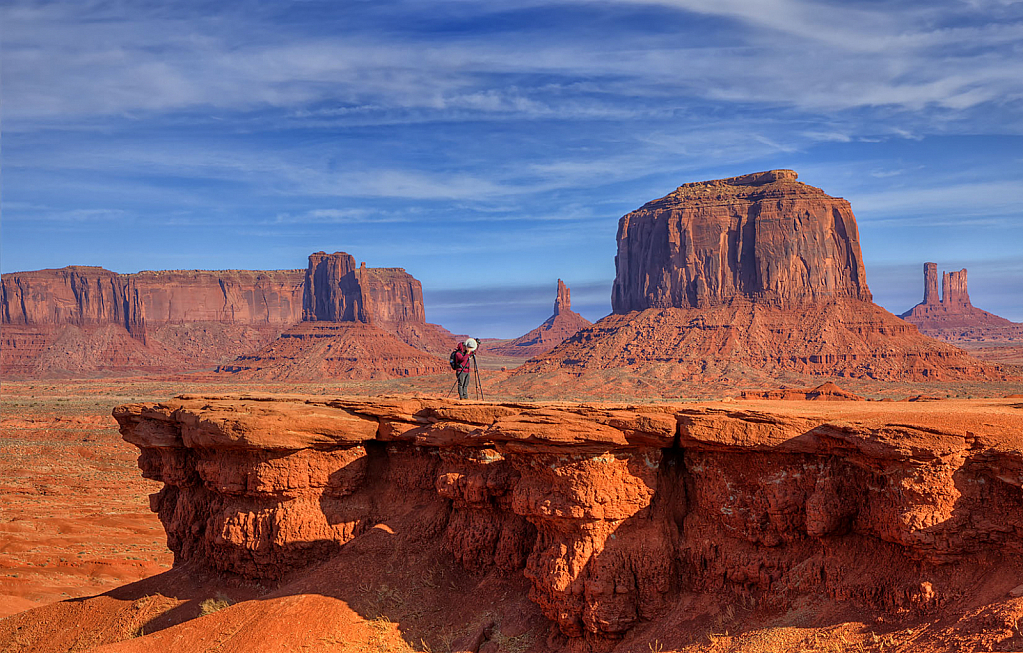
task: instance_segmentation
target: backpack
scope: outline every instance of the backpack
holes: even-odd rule
[[[449,363],[452,370],[459,370],[461,366],[456,361],[456,353],[458,353],[458,350],[453,350],[449,356]]]

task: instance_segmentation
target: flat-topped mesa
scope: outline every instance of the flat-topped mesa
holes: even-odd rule
[[[725,304],[737,298],[783,306],[791,306],[844,297],[870,301],[871,295],[867,286],[855,219],[848,201],[828,195],[819,189],[796,181],[798,175],[792,170],[774,170],[725,179],[684,184],[672,193],[620,218],[615,280],[612,293],[612,311],[618,315],[649,308],[699,308]]]
[[[329,254],[321,251],[310,255],[306,274],[303,301],[303,321],[317,321],[340,322],[348,321],[371,322],[367,308],[361,281],[365,269],[356,268],[354,257],[344,252]]]
[[[147,321],[151,326],[184,325],[195,323],[218,323],[227,325],[246,326],[264,330],[279,329],[299,321],[302,314],[302,293],[304,270],[296,269],[279,270],[174,270],[144,271],[120,276],[134,280],[146,310]]]
[[[574,389],[584,385],[607,392],[610,377],[604,370],[618,369],[615,382],[635,393],[658,387],[663,394],[680,382],[702,385],[711,380],[745,384],[756,378],[760,384],[794,373],[819,376],[922,381],[977,379],[1006,380],[1014,373],[972,358],[962,350],[921,335],[916,328],[874,304],[866,282],[855,219],[848,202],[800,182],[791,170],[776,170],[727,179],[687,184],[621,218],[617,236],[616,277],[612,292],[613,313],[515,369],[508,383],[521,391],[546,392],[570,378]],[[953,298],[966,298],[964,273],[946,281],[946,293]]]
[[[401,268],[367,268],[364,262],[357,267],[352,256],[344,252],[327,253],[317,252],[310,255],[306,274],[303,305],[303,321],[347,322],[351,321],[381,323],[411,322],[425,324],[425,314],[421,283]]]
[[[442,372],[447,365],[430,351],[449,350],[452,338],[446,338],[438,326],[425,323],[421,284],[402,268],[367,268],[365,262],[358,266],[352,256],[343,252],[310,254],[305,280],[303,322],[287,329],[262,349],[241,355],[229,364],[220,366],[217,371],[254,379],[282,381],[313,380],[326,378],[371,379],[416,376]]]
[[[146,311],[136,282],[131,277],[93,266],[69,266],[64,268],[5,274],[0,282],[0,320],[5,325],[31,326],[51,329],[62,326],[92,327],[108,325],[118,325],[124,327],[132,337],[145,344],[146,338]]]

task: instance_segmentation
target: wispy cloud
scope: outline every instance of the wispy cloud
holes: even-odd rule
[[[885,7],[883,11],[790,0],[702,2],[697,0],[640,1],[607,4],[637,10],[653,5],[739,23],[746,28],[729,34],[735,45],[694,45],[641,31],[620,30],[612,42],[603,35],[545,34],[542,28],[444,35],[401,28],[379,31],[340,28],[335,36],[302,33],[287,22],[270,30],[275,16],[226,8],[198,19],[183,11],[108,10],[107,5],[64,3],[20,5],[4,10],[7,36],[4,46],[8,114],[15,126],[44,118],[198,110],[250,111],[268,107],[287,109],[292,120],[367,116],[396,120],[498,115],[531,118],[619,118],[670,112],[674,99],[684,97],[743,102],[772,102],[811,110],[893,106],[916,111],[928,106],[952,112],[1023,95],[1023,81],[1017,73],[1023,29],[1021,16],[970,17],[970,24],[952,27],[948,22],[968,17],[955,9],[929,6]],[[450,2],[405,7],[415,16],[426,16]],[[550,2],[532,11],[556,10],[567,3]],[[471,4],[458,7],[471,14]],[[256,41],[241,35],[260,34]]]
[[[803,180],[852,200],[867,250],[886,260],[908,256],[899,239],[940,253],[945,242],[982,249],[981,235],[999,232],[998,252],[1020,234],[1018,143],[1023,135],[1023,3],[988,0],[961,3],[702,0],[444,0],[394,3],[208,2],[143,3],[120,0],[13,0],[0,7],[4,31],[4,265],[25,268],[59,250],[73,258],[81,249],[58,233],[89,234],[95,254],[127,268],[166,259],[169,244],[151,233],[175,234],[190,260],[224,255],[219,243],[233,242],[232,267],[246,257],[265,267],[267,250],[282,257],[279,267],[301,266],[303,248],[357,247],[370,263],[420,261],[430,283],[446,284],[467,274],[450,263],[464,260],[477,287],[496,280],[514,284],[561,274],[594,280],[612,275],[616,218],[682,183],[777,167],[797,168]],[[450,233],[474,235],[463,243]]]

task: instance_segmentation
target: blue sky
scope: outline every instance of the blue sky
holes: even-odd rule
[[[935,261],[943,271],[967,267],[974,305],[1023,322],[1023,3],[1018,0],[810,2],[801,0],[517,1],[318,2],[8,2],[2,7],[3,183],[0,266],[4,272],[79,264],[99,265],[120,272],[154,269],[299,269],[313,250],[346,251],[371,266],[403,266],[424,283],[428,318],[458,332],[511,338],[549,316],[559,276],[573,289],[573,306],[593,321],[609,312],[617,218],[685,183],[775,168],[795,168],[801,180],[849,200],[857,217],[870,286],[878,303],[899,314],[921,299],[923,261]]]

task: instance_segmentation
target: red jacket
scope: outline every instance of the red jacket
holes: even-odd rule
[[[471,353],[466,350],[464,343],[460,342],[457,347],[455,354],[455,361],[459,366],[457,372],[462,372],[469,373],[471,370]]]

